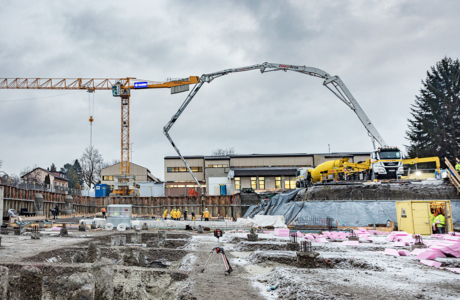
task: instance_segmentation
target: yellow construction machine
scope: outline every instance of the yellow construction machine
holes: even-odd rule
[[[364,161],[355,163],[349,162],[349,158],[340,158],[342,159],[333,160],[322,163],[315,168],[305,169],[307,168],[299,168],[296,177],[296,187],[304,187],[308,185],[308,183],[315,183],[333,181],[345,181],[349,180],[356,181],[356,180],[363,181],[370,180],[371,176],[372,164],[382,161],[377,161],[371,162],[371,158]],[[402,165],[411,165],[421,163],[432,162],[436,162],[436,169],[439,174],[440,166],[440,161],[438,157],[429,157],[425,158],[420,158],[406,159],[402,160]],[[420,179],[422,178],[417,178],[405,177],[409,179]]]

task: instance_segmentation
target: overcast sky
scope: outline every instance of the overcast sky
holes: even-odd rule
[[[339,75],[388,144],[401,147],[406,144],[405,135],[410,109],[429,68],[445,56],[459,58],[460,1],[185,1],[2,1],[0,12],[0,77],[68,78],[83,77],[132,77],[161,81],[169,77],[184,77],[266,62],[309,66],[321,69],[332,75]],[[234,147],[238,154],[261,153],[326,153],[330,143],[332,152],[372,150],[372,143],[360,121],[352,111],[323,86],[321,79],[290,72],[276,72],[261,74],[258,70],[221,77],[203,87],[170,132],[183,155],[210,155],[213,149]],[[46,168],[54,162],[57,167],[81,157],[83,151],[89,144],[90,131],[87,93],[83,91],[41,90],[0,90],[0,159],[4,161],[2,170],[10,174],[18,174],[24,167],[36,165]],[[168,89],[132,91],[131,104],[131,141],[133,145],[133,162],[149,168],[155,176],[164,179],[163,157],[176,154],[161,130],[184,100],[187,93],[171,95]],[[96,91],[92,142],[107,160],[120,159],[120,98],[113,98],[110,91]],[[35,100],[2,102],[8,100],[39,98]]]

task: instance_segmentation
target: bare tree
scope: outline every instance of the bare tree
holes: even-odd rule
[[[100,181],[100,173],[103,166],[103,160],[102,156],[99,152],[95,147],[91,146],[92,147],[87,147],[84,151],[80,160],[81,166],[81,170],[84,183],[90,188]]]
[[[234,147],[230,147],[226,149],[218,148],[213,150],[212,153],[213,156],[222,156],[231,155],[235,154],[235,151]]]
[[[30,166],[25,167],[20,171],[20,175],[21,179],[24,175],[28,175],[25,177],[24,176],[24,180],[36,182],[42,184],[44,179],[41,173],[41,171],[31,172],[39,167],[36,165],[33,166],[32,167]]]
[[[2,168],[3,162],[4,161],[0,160],[0,170]]]

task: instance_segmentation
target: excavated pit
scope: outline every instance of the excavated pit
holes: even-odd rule
[[[377,271],[384,271],[384,268],[377,265],[371,264],[361,259],[357,259],[348,257],[324,257],[318,256],[315,260],[317,265],[316,268],[322,268],[345,269],[351,270],[353,269]],[[269,264],[276,263],[283,264],[295,267],[297,266],[297,257],[296,252],[290,251],[255,251],[248,256],[247,260],[252,264]]]
[[[114,234],[101,235],[89,238],[85,241],[77,244],[48,251],[42,251],[35,255],[26,257],[15,263],[0,263],[0,270],[2,274],[0,285],[7,286],[7,289],[0,289],[0,293],[7,290],[7,295],[1,294],[0,299],[18,300],[27,299],[47,300],[62,299],[175,299],[177,295],[179,284],[188,277],[185,271],[179,270],[182,261],[188,252],[181,249],[189,243],[191,238],[189,234],[176,233],[142,232],[114,232]],[[111,246],[114,237],[126,236],[126,246]]]
[[[246,241],[242,241],[233,247],[232,251],[239,251],[244,252],[262,250],[278,250],[285,251],[287,246],[287,242],[268,242],[262,241],[252,242]]]

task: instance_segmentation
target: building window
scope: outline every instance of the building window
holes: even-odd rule
[[[257,189],[257,177],[251,177],[251,188],[255,190]]]
[[[208,168],[220,168],[224,167],[225,168],[229,166],[226,164],[217,164],[215,165],[208,165]]]
[[[241,188],[241,179],[240,177],[236,177],[234,178],[235,184],[235,188],[236,190],[240,190]]]
[[[295,189],[296,187],[295,177],[285,177],[284,181],[285,185],[285,189]]]
[[[175,172],[188,172],[187,168],[185,167],[168,167],[167,170],[168,173]],[[190,168],[192,171],[193,172],[202,172],[202,167],[190,167]]]
[[[114,180],[114,176],[103,176],[103,180],[106,181],[113,181]]]
[[[275,187],[276,189],[280,189],[282,188],[281,185],[281,177],[276,177],[275,180]]]
[[[264,177],[259,177],[258,179],[259,185],[259,189],[263,190],[264,188],[265,190],[265,182]]]

